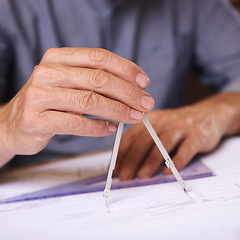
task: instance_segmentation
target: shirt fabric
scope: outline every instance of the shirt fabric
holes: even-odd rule
[[[0,104],[9,101],[21,88],[26,82],[32,73],[34,66],[38,64],[46,50],[53,47],[90,47],[107,49],[138,64],[150,77],[150,85],[147,90],[155,100],[155,109],[172,108],[183,105],[188,81],[188,76],[190,69],[195,69],[199,75],[202,83],[207,86],[212,86],[221,91],[240,91],[240,20],[238,12],[226,0],[89,0],[0,0]],[[100,138],[59,135],[53,138],[42,152],[34,156],[16,156],[13,162],[40,160],[105,149],[113,146],[114,136]]]

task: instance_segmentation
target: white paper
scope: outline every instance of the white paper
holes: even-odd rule
[[[187,195],[179,186],[178,182],[148,186],[116,190],[111,191],[108,208],[100,192],[47,199],[0,205],[0,238],[5,240],[16,239],[82,239],[86,240],[91,239],[135,239],[140,240],[151,239],[205,239],[227,239],[231,240],[240,239],[240,173],[238,152],[240,145],[240,138],[233,138],[225,142],[221,146],[215,153],[216,160],[213,153],[202,160],[211,167],[215,168],[218,176],[187,181],[189,191]],[[226,166],[226,172],[218,166]]]

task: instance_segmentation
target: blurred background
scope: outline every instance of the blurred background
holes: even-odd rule
[[[197,78],[193,72],[190,77],[190,79],[188,88],[186,96],[186,102],[189,104],[196,102],[206,97],[210,96],[215,93],[215,90],[211,88],[202,86],[199,82]],[[230,1],[236,8],[239,12],[240,15],[240,0],[230,0]],[[239,40],[240,42],[240,39]]]
[[[240,11],[240,0],[230,0],[233,5]]]

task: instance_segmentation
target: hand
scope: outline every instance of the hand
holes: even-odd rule
[[[81,114],[87,114],[120,122],[134,124],[141,121],[143,114],[153,108],[154,102],[151,96],[143,90],[149,83],[148,77],[137,65],[112,53],[102,49],[74,48],[63,48],[61,49],[51,49],[46,52],[40,64],[36,66],[29,80],[15,97],[7,104],[0,108],[0,124],[1,132],[5,132],[0,143],[0,152],[11,153],[12,157],[16,154],[34,154],[43,149],[52,137],[56,134],[70,134],[82,136],[104,136],[109,135],[116,131],[116,125],[109,121],[87,118]]]
[[[200,103],[194,105],[171,110],[160,110],[151,112],[147,115],[150,121],[161,140],[167,151],[172,154],[176,168],[180,170],[198,153],[213,150],[223,136],[233,134],[239,132],[240,98],[240,94],[220,94],[220,95],[210,98]],[[116,168],[114,173],[122,180],[130,180],[136,176],[140,178],[150,177],[158,171],[163,162],[163,158],[142,122],[141,123],[132,127],[122,138]],[[172,172],[165,165],[162,171],[165,175]]]

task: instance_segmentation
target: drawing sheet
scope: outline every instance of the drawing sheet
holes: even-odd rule
[[[174,182],[113,190],[110,195],[108,207],[106,206],[101,192],[94,192],[90,193],[29,201],[18,202],[0,205],[1,239],[25,239],[82,239],[86,240],[97,239],[120,239],[136,239],[140,240],[151,239],[195,239],[228,239],[235,240],[240,239],[240,160],[239,156],[240,138],[236,137],[223,142],[215,152],[203,158],[202,162],[215,172],[217,176],[188,180],[188,194],[180,188],[178,183]],[[54,180],[51,185],[54,186]]]
[[[0,200],[0,204],[21,201],[37,199],[46,198],[56,197],[70,195],[86,193],[94,192],[103,191],[106,183],[107,174],[103,174],[88,178],[82,179],[68,183],[62,184],[49,188],[45,188],[41,190],[25,193],[15,196],[9,198],[5,198]],[[136,178],[132,180],[122,182],[117,178],[113,178],[111,189],[119,189],[133,187],[143,186],[147,185],[160,184],[176,181],[175,176],[171,175],[166,176],[160,173],[153,177],[145,179],[140,179]],[[215,174],[201,162],[196,160],[184,169],[181,173],[182,177],[187,180],[198,178],[209,177]]]
[[[229,239],[234,240],[240,238],[240,224],[239,220],[240,212],[240,174],[230,177],[214,177],[187,181],[191,190],[187,194],[183,192],[176,182],[164,184],[147,186],[117,190],[113,190],[110,196],[109,204],[106,208],[101,192],[37,200],[0,205],[1,239],[9,240],[12,239],[24,240],[29,239],[100,239],[113,239],[117,240],[128,239],[140,239],[138,240],[153,239]]]

